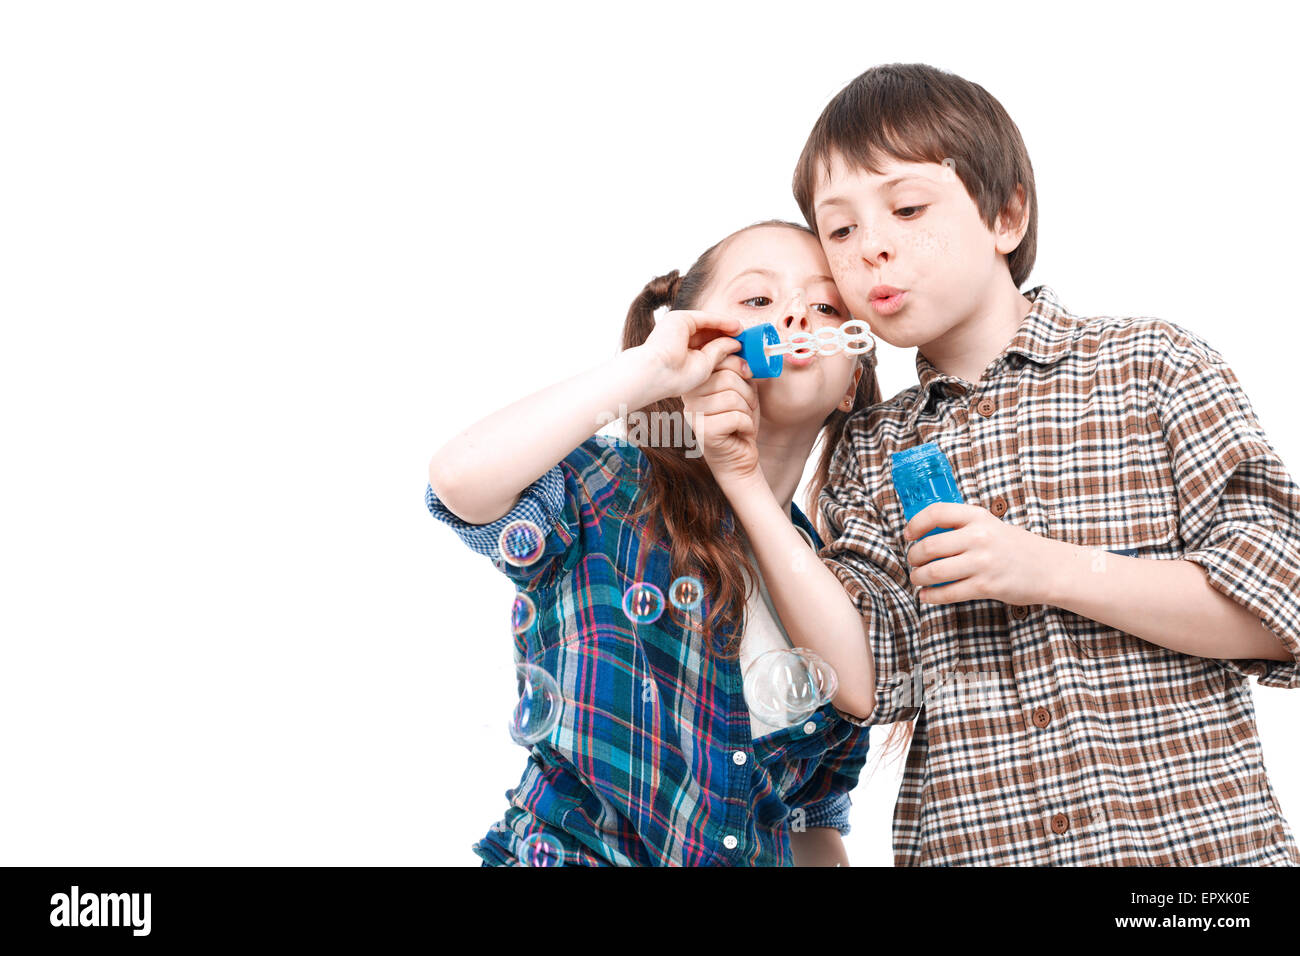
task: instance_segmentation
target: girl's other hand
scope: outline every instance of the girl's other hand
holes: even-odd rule
[[[740,348],[740,342],[731,336],[738,335],[744,327],[738,318],[695,310],[673,310],[665,313],[641,347],[651,367],[655,391],[662,397],[682,394],[699,386],[717,369],[724,358]]]
[[[760,474],[757,444],[757,434],[760,417],[758,396],[747,364],[739,356],[731,355],[724,358],[720,366],[699,386],[682,395],[685,411],[702,453],[719,485],[752,478]]]

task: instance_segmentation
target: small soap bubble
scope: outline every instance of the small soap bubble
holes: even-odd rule
[[[808,661],[791,649],[777,649],[763,653],[751,663],[744,676],[743,688],[745,700],[751,712],[763,722],[774,726],[783,727],[807,720],[822,704],[821,698],[822,688],[817,678],[810,670]]]
[[[701,604],[703,597],[703,590],[701,582],[696,578],[689,576],[680,576],[670,585],[670,599],[673,605],[680,610],[686,611],[693,610]]]
[[[536,619],[536,606],[532,599],[526,593],[518,592],[515,597],[512,609],[512,630],[515,635],[520,635],[528,632],[532,627]]]
[[[563,866],[564,852],[562,844],[553,836],[543,833],[534,833],[520,839],[516,852],[517,858],[522,866],[539,867],[554,867]]]
[[[520,688],[520,699],[514,710],[510,726],[510,733],[513,741],[528,748],[549,736],[559,722],[561,699],[558,683],[549,673],[539,666],[525,663],[517,666],[516,672]]]
[[[624,595],[622,605],[626,616],[635,623],[642,624],[652,623],[660,617],[664,608],[664,596],[658,587],[648,582],[637,582],[627,589]]]
[[[536,562],[543,552],[545,545],[545,536],[536,524],[526,519],[521,519],[508,523],[501,531],[498,540],[498,546],[501,558],[515,567],[525,567]]]

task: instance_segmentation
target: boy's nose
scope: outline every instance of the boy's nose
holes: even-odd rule
[[[802,289],[796,289],[787,305],[781,320],[781,327],[785,329],[800,330],[809,330],[809,325],[807,318],[807,308],[804,299],[804,293]]]

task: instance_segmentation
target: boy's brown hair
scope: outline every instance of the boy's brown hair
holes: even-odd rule
[[[815,187],[820,174],[828,178],[831,155],[839,153],[848,166],[879,175],[878,161],[886,156],[899,161],[943,163],[947,159],[975,203],[986,226],[993,230],[997,216],[1005,210],[1014,222],[1018,216],[1016,186],[1023,186],[1027,227],[1021,242],[1006,258],[1014,284],[1019,288],[1028,280],[1036,254],[1037,203],[1032,166],[1020,132],[1001,104],[980,85],[926,64],[889,64],[872,67],[853,80],[830,101],[817,121],[798,160],[793,179],[794,197],[814,234],[817,229],[813,205]]]

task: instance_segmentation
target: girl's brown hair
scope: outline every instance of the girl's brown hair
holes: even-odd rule
[[[687,458],[682,448],[640,446],[648,464],[646,479],[633,521],[648,517],[649,526],[643,540],[667,542],[672,574],[696,576],[711,599],[708,620],[682,624],[705,635],[719,634],[724,626],[731,636],[720,648],[705,647],[727,657],[737,657],[744,626],[744,608],[748,597],[743,572],[754,581],[755,571],[745,552],[742,527],[730,518],[731,508],[702,457]],[[775,219],[755,223],[727,236],[701,254],[683,277],[676,270],[650,280],[629,308],[622,335],[622,348],[627,349],[643,344],[655,327],[654,311],[665,306],[672,310],[694,310],[712,281],[720,253],[734,237],[754,228],[769,226],[788,228],[813,236],[812,230],[799,224]],[[806,510],[824,540],[828,530],[817,506],[817,496],[828,477],[832,454],[848,417],[856,410],[881,401],[873,352],[869,354],[848,412],[836,408],[825,420],[819,440],[823,449],[809,487]],[[681,415],[684,409],[681,398],[673,395],[639,410],[648,417],[658,413]]]
[[[1006,261],[1017,289],[1027,281],[1036,256],[1037,208],[1034,174],[1027,150],[1018,128],[1001,104],[981,86],[956,75],[925,64],[892,64],[875,66],[855,78],[829,102],[815,124],[798,160],[793,178],[794,197],[815,233],[814,191],[820,177],[829,178],[831,156],[838,153],[849,167],[880,174],[878,163],[883,156],[904,162],[927,162],[950,165],[979,209],[982,222],[992,231],[998,215],[1005,213],[1014,222],[1027,215],[1026,232]],[[1024,207],[1017,202],[1016,186],[1024,187]]]

